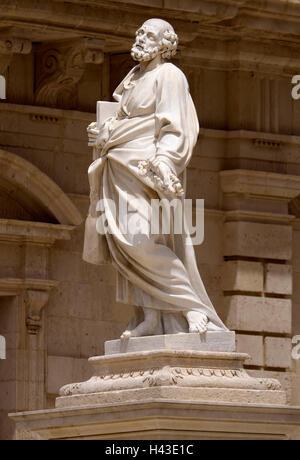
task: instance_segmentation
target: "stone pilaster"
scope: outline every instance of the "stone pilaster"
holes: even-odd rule
[[[227,325],[238,332],[237,343],[239,351],[246,351],[252,356],[246,363],[249,369],[276,372],[283,377],[284,371],[289,371],[291,366],[292,304],[291,302],[292,286],[292,269],[291,265],[293,237],[293,216],[289,214],[289,204],[299,193],[300,177],[280,174],[245,170],[228,170],[220,173],[223,196],[223,206],[225,210],[224,239],[224,262],[222,279],[227,319]]]
[[[33,223],[1,220],[0,225],[0,242],[1,250],[8,246],[9,250],[9,256],[5,266],[4,261],[5,253],[1,259],[2,270],[0,278],[1,332],[7,340],[7,358],[3,363],[0,384],[3,388],[6,384],[8,389],[7,410],[37,410],[45,407],[46,392],[45,384],[47,344],[45,308],[53,289],[57,287],[58,283],[48,278],[48,250],[56,240],[64,240],[70,237],[69,232],[74,228],[69,226]],[[19,278],[10,276],[13,271]]]

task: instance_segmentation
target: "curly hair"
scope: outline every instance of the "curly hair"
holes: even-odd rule
[[[163,35],[163,39],[161,40],[161,44],[164,50],[161,56],[165,59],[170,59],[174,56],[176,55],[178,45],[179,41],[178,37],[174,30],[169,29],[165,31]]]

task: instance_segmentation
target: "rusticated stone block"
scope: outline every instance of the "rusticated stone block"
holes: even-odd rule
[[[264,275],[263,264],[258,262],[238,261],[228,261],[223,264],[222,270],[222,289],[225,291],[242,291],[259,292],[263,291]]]
[[[290,260],[292,256],[292,228],[288,226],[284,225],[265,224],[248,222],[226,222],[225,227],[224,256],[235,256],[254,257],[266,259],[286,260]]]
[[[268,293],[291,295],[292,293],[292,265],[272,264],[267,264],[266,277],[266,282],[265,291]]]
[[[282,368],[290,368],[292,363],[291,358],[291,339],[287,338],[267,337],[265,340],[265,363],[267,367]]]
[[[271,299],[271,298],[244,296],[238,295],[225,298],[225,308],[227,311],[227,317],[225,321],[228,327],[231,329],[239,331],[251,331],[275,333],[287,334],[291,333],[291,320],[292,308],[291,301],[286,299]]]
[[[262,336],[247,335],[241,334],[237,334],[236,338],[237,346],[237,351],[241,353],[246,353],[250,355],[250,359],[249,359],[244,363],[247,365],[260,366],[264,366],[264,344]]]

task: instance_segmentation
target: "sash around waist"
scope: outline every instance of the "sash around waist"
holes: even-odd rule
[[[107,154],[112,150],[118,147],[122,148],[126,148],[134,150],[140,150],[140,148],[151,148],[151,144],[155,145],[155,114],[142,117],[126,118],[120,120],[116,120],[108,140],[103,149],[101,157]]]

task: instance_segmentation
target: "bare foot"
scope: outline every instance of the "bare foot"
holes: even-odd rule
[[[203,334],[207,332],[208,324],[208,319],[206,315],[202,313],[194,311],[190,311],[185,314],[185,316],[189,325],[189,332],[192,333],[199,332],[197,333]]]
[[[131,333],[137,326],[139,322],[139,316],[140,316],[137,308],[135,308],[134,316],[132,318],[126,329],[123,333],[120,338],[123,339],[127,339],[131,337]]]
[[[149,336],[154,334],[157,328],[159,319],[159,312],[148,308],[144,308],[144,321],[142,322],[135,328],[130,330],[129,327],[121,336],[121,340],[130,339],[128,338],[134,337]]]

